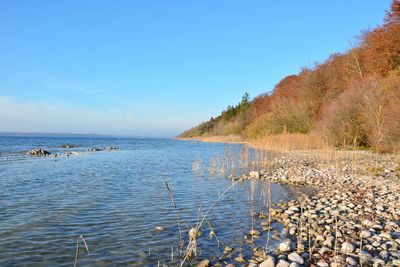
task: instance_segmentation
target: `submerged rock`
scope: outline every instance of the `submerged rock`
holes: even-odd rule
[[[206,259],[202,261],[198,264],[197,263],[197,267],[208,267],[210,265],[210,261],[207,259]]]
[[[69,151],[64,153],[68,156],[70,155],[77,156],[81,154],[78,152],[73,151]]]
[[[64,145],[60,145],[59,148],[75,148],[76,146],[75,145],[67,144],[62,144]]]
[[[111,147],[106,147],[105,150],[110,151],[116,150],[120,150],[120,148],[115,146],[109,146]]]
[[[155,226],[155,230],[159,231],[160,232],[165,230],[165,228],[161,226],[157,226],[156,228]]]
[[[95,147],[91,147],[93,148],[89,148],[88,151],[91,152],[102,151],[103,149]]]
[[[224,254],[228,254],[228,253],[232,252],[233,249],[231,247],[227,246],[226,248],[225,246],[224,253]]]
[[[260,232],[258,230],[252,229],[253,230],[249,230],[251,231],[249,232],[251,236],[256,236],[260,235]]]

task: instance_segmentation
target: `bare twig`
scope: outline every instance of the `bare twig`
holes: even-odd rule
[[[179,231],[180,243],[180,248],[182,249],[184,244],[183,242],[181,226],[180,225],[179,215],[178,213],[176,204],[171,190],[167,181],[165,181],[166,186],[170,196],[172,204],[173,204],[176,216]]]
[[[85,247],[88,254],[89,256],[90,254],[89,249],[86,241],[82,234],[77,238],[76,249],[76,250],[74,262],[74,267],[78,266],[77,265],[79,250],[79,240],[83,240],[84,244]]]

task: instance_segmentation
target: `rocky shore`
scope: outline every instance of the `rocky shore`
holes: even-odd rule
[[[43,157],[48,156],[59,157],[63,155],[66,155],[67,157],[71,156],[75,156],[82,155],[83,151],[82,150],[76,151],[61,151],[51,152],[47,150],[39,148],[35,148],[26,152],[27,155],[38,157]],[[120,150],[120,148],[116,146],[110,146],[108,147],[100,148],[94,147],[88,148],[87,151],[90,152],[106,151],[109,152]],[[62,145],[57,147],[59,148],[66,149],[74,148],[77,146],[73,145],[68,145],[70,144],[66,145]]]
[[[201,262],[199,266],[244,266],[277,267],[316,266],[322,267],[329,266],[400,266],[400,162],[398,156],[379,156],[364,152],[353,152],[357,155],[338,157],[330,161],[320,161],[321,155],[293,153],[274,159],[268,169],[259,172],[253,171],[245,178],[250,179],[269,179],[271,182],[314,187],[317,192],[311,195],[303,195],[287,203],[280,203],[271,207],[269,216],[261,214],[255,227],[246,237],[258,238],[263,235],[267,235],[280,241],[274,246],[252,247],[251,256],[247,258],[242,255],[234,256],[234,248],[225,248],[225,255],[215,260]],[[269,232],[271,223],[278,223],[283,225],[282,232],[273,234]],[[232,256],[233,262],[228,260]]]

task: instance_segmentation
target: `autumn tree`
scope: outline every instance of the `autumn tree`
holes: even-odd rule
[[[392,4],[391,5],[391,10],[386,12],[385,23],[386,26],[400,23],[400,0],[393,0]]]

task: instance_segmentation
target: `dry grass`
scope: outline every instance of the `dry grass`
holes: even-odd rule
[[[250,141],[251,146],[258,149],[273,150],[317,150],[315,149],[321,150],[332,149],[332,146],[325,141],[320,133],[315,132],[307,134],[293,133],[284,133],[276,135],[271,135],[265,136],[261,138]]]
[[[183,240],[181,227],[180,222],[179,215],[176,204],[173,194],[167,181],[165,181],[165,184],[171,199],[171,201],[173,205],[176,217],[179,232],[180,248],[181,249],[182,249],[184,245],[184,241]]]

